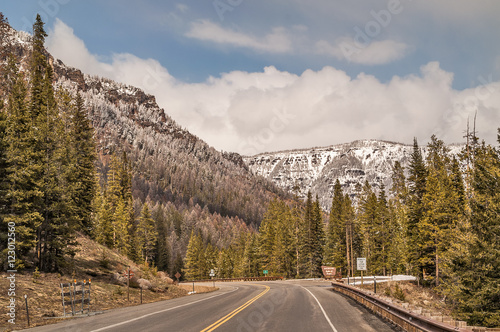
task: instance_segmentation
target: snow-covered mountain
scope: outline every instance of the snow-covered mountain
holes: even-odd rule
[[[325,210],[329,210],[333,194],[333,187],[337,178],[342,185],[344,192],[354,197],[358,194],[363,184],[368,181],[375,190],[379,190],[383,184],[388,190],[392,185],[391,175],[394,162],[399,161],[403,167],[408,166],[410,156],[413,150],[413,146],[392,142],[376,140],[359,140],[350,143],[310,149],[286,151],[271,153],[265,153],[250,157],[244,157],[245,162],[253,173],[269,179],[282,188],[295,193],[300,197],[306,197],[308,191],[319,197],[321,205]],[[450,152],[455,155],[462,149],[462,145],[449,145]],[[426,149],[422,148],[424,155]]]

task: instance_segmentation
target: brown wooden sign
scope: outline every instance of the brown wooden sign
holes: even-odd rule
[[[325,278],[334,278],[336,276],[337,272],[335,267],[323,266],[322,267],[323,274]]]

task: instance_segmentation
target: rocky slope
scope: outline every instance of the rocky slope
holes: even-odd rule
[[[238,218],[248,224],[258,225],[265,211],[269,199],[275,195],[285,196],[284,192],[280,190],[270,182],[249,172],[240,155],[217,151],[199,138],[182,128],[158,106],[154,96],[146,94],[141,89],[104,78],[84,74],[79,70],[67,66],[47,53],[48,59],[54,70],[54,85],[82,94],[90,118],[94,128],[102,171],[105,175],[110,153],[120,154],[125,151],[132,163],[134,171],[133,188],[134,197],[144,201],[147,197],[154,202],[166,203],[170,202],[179,207],[185,205],[193,206],[197,204],[213,213],[225,216]],[[18,32],[8,26],[2,26],[0,50],[0,63],[6,63],[6,54],[12,51],[21,70],[28,70],[31,50],[31,36],[23,32]],[[5,92],[0,86],[0,97],[5,99]]]
[[[391,175],[394,162],[399,161],[403,167],[407,167],[414,146],[391,142],[373,140],[360,140],[354,142],[326,147],[270,153],[265,153],[243,159],[253,173],[269,179],[282,188],[295,193],[302,198],[306,197],[308,191],[318,195],[322,206],[325,210],[329,210],[333,194],[333,186],[338,178],[345,192],[355,198],[363,184],[368,181],[375,190],[380,189],[382,185],[389,189],[392,184]],[[452,153],[457,154],[463,146],[453,144],[450,148]]]

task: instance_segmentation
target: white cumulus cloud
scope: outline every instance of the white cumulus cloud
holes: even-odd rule
[[[328,145],[366,138],[381,139],[410,143],[415,136],[424,144],[433,133],[448,143],[461,142],[468,118],[472,118],[477,110],[477,127],[480,137],[491,143],[495,142],[497,129],[500,125],[500,82],[494,81],[492,76],[479,78],[479,86],[463,90],[457,90],[452,87],[453,74],[442,69],[438,62],[431,62],[422,66],[419,73],[403,77],[395,76],[387,82],[382,82],[373,76],[362,74],[352,78],[341,70],[328,66],[318,70],[307,70],[299,75],[279,70],[271,65],[260,72],[232,71],[199,83],[188,83],[177,80],[155,59],[142,59],[130,54],[114,54],[110,63],[103,63],[98,56],[91,54],[80,39],[61,21],[57,21],[47,43],[49,51],[57,58],[88,73],[100,75],[142,88],[147,92],[155,95],[159,104],[171,117],[216,148],[248,155],[266,151]],[[234,38],[230,34],[220,40]],[[255,42],[250,38],[246,43]]]

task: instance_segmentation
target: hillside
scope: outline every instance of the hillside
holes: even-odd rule
[[[174,285],[173,280],[167,277],[165,273],[135,263],[115,251],[102,246],[82,234],[78,234],[77,240],[78,244],[75,248],[76,254],[73,258],[69,258],[66,265],[61,273],[16,273],[16,291],[17,313],[16,322],[14,326],[8,323],[6,319],[0,320],[0,331],[18,330],[27,327],[24,295],[28,295],[28,303],[30,315],[30,327],[54,323],[63,319],[63,308],[61,304],[61,292],[60,283],[69,283],[76,279],[78,283],[85,280],[91,280],[92,285],[91,296],[91,312],[97,312],[120,307],[137,305],[141,303],[141,298],[139,285],[143,285],[142,303],[149,303],[188,295],[188,291],[181,285]],[[130,282],[129,301],[127,297],[126,278],[122,275],[129,265],[134,274]],[[7,273],[1,273],[0,278],[0,289],[9,289]],[[0,297],[1,303],[8,303],[9,299],[7,292],[1,292]],[[212,291],[208,287],[196,286],[196,292]],[[0,315],[6,318],[7,310],[3,305],[0,309]]]
[[[250,232],[258,228],[270,200],[274,197],[287,198],[287,194],[269,181],[250,172],[238,154],[218,151],[205,142],[181,127],[168,115],[168,111],[159,107],[154,96],[147,94],[140,89],[104,78],[87,75],[75,68],[69,67],[43,49],[44,55],[53,71],[53,85],[56,90],[68,90],[74,97],[78,91],[83,99],[85,109],[93,127],[98,159],[96,164],[101,190],[105,190],[112,155],[119,158],[126,154],[127,164],[131,165],[131,190],[136,221],[139,217],[143,203],[148,202],[159,233],[155,264],[161,269],[172,272],[175,265],[180,266],[185,255],[191,231],[200,231],[217,249],[229,246],[241,234]],[[7,24],[1,24],[0,65],[6,66],[9,53],[13,54],[17,66],[27,79],[30,66],[32,35],[16,31]],[[0,86],[0,99],[6,100],[8,83],[2,79]]]

